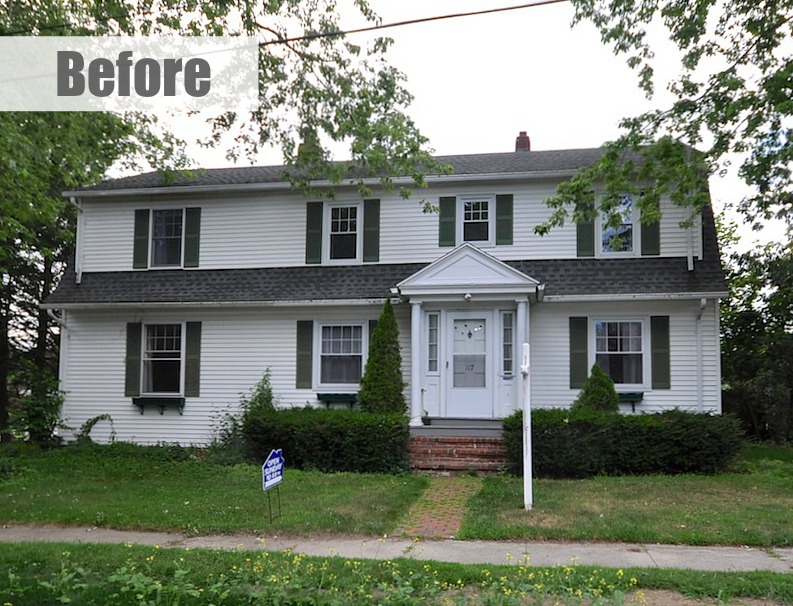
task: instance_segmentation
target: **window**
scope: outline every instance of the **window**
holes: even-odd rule
[[[618,385],[640,385],[644,383],[644,352],[643,325],[642,321],[623,321],[595,321],[595,361],[606,374]]]
[[[427,358],[428,362],[427,371],[431,373],[438,373],[438,357],[439,353],[438,346],[439,327],[438,329],[439,313],[431,313],[427,315],[428,321],[428,333],[427,337],[428,351]]]
[[[463,241],[477,242],[478,241],[489,241],[489,200],[463,200]]]
[[[357,206],[330,206],[329,247],[329,260],[354,260],[358,258],[358,232],[359,226]]]
[[[142,392],[148,394],[176,394],[181,393],[182,357],[182,324],[154,324],[145,326],[145,334],[143,350],[143,387]]]
[[[618,203],[615,209],[620,218],[621,224],[617,227],[605,226],[605,216],[601,216],[601,252],[606,254],[621,253],[633,253],[635,244],[634,222],[633,215],[633,198],[629,195],[621,195],[619,199]]]
[[[151,267],[180,267],[182,260],[182,242],[183,222],[182,209],[173,209],[169,210],[152,210],[151,255]]]
[[[502,358],[502,370],[505,377],[511,377],[514,372],[514,312],[502,312],[502,337],[503,341]]]
[[[362,374],[364,362],[364,355],[363,326],[358,324],[342,324],[338,325],[321,325],[320,342],[320,380],[321,384],[357,385],[360,381]]]

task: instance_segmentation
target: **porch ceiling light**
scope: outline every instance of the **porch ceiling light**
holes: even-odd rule
[[[472,294],[470,293],[466,293],[464,296],[464,300],[466,303],[471,301],[472,297]]]

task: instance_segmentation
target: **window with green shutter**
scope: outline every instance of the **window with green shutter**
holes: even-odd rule
[[[323,214],[324,202],[308,202],[307,207],[306,230],[306,253],[305,260],[306,264],[320,264],[322,261],[322,240]]]
[[[569,317],[569,324],[570,379],[570,389],[576,389],[581,388],[588,377],[589,369],[588,342],[588,317]]]
[[[671,389],[671,381],[670,346],[669,320],[669,316],[653,316],[650,318],[651,328],[651,363],[652,389]]]
[[[456,211],[457,201],[456,197],[441,197],[439,201],[439,247],[454,247],[456,244]]]
[[[363,252],[363,262],[379,262],[380,242],[380,199],[365,199],[364,204]]]
[[[513,244],[513,194],[496,195],[496,245],[509,245]]]
[[[301,389],[311,389],[313,386],[312,370],[313,366],[313,321],[309,320],[305,321],[297,321],[296,328],[296,388]]]

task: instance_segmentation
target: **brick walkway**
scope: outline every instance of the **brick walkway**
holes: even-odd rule
[[[430,485],[409,511],[405,519],[396,530],[396,535],[406,535],[411,537],[432,538],[447,538],[454,537],[459,530],[463,517],[467,510],[466,506],[468,499],[476,493],[481,486],[481,478],[466,476],[453,476],[451,477],[429,477]]]

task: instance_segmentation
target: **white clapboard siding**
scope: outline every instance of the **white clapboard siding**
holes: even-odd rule
[[[210,441],[221,414],[237,411],[241,395],[246,394],[261,378],[266,369],[270,368],[273,391],[281,406],[319,406],[315,391],[295,389],[296,320],[370,320],[379,317],[381,305],[351,307],[238,309],[233,313],[221,310],[160,311],[106,312],[69,312],[65,337],[68,341],[62,371],[64,379],[62,386],[66,394],[62,415],[67,426],[77,430],[88,420],[102,414],[110,414],[117,440],[149,444],[160,442],[188,444],[205,444]],[[202,321],[201,372],[201,397],[187,398],[183,416],[173,409],[166,409],[162,415],[156,406],[147,407],[142,416],[129,397],[124,396],[126,322],[180,322]],[[408,305],[396,305],[395,310],[398,320],[403,358],[403,376],[408,377],[410,358]],[[97,424],[91,435],[97,441],[107,441],[110,436],[110,424],[104,421]],[[406,386],[406,399],[410,389]]]
[[[183,197],[157,201],[121,199],[84,200],[78,264],[84,272],[132,271],[134,211],[140,208],[168,209],[201,206],[200,269],[215,269],[299,266],[305,263],[306,213],[305,200],[300,194],[287,192],[261,192],[253,194],[187,198]],[[576,254],[576,228],[571,222],[542,237],[534,233],[534,228],[548,218],[550,212],[543,200],[554,193],[555,182],[533,181],[521,185],[473,186],[436,186],[416,193],[407,201],[393,194],[381,195],[380,263],[431,262],[450,250],[438,246],[438,214],[423,212],[423,200],[437,206],[439,197],[475,194],[514,194],[513,245],[486,247],[487,252],[502,260],[575,258]],[[665,203],[661,229],[661,255],[666,256],[686,256],[688,249],[688,230],[679,229],[679,222],[685,218],[685,211]],[[357,194],[340,192],[335,201],[359,201]],[[699,229],[692,231],[695,255],[701,250]]]
[[[703,360],[702,371],[703,399],[701,408],[698,408],[697,352],[694,337],[696,330],[696,318],[699,311],[700,300],[685,301],[584,303],[542,303],[531,307],[531,318],[532,405],[536,407],[568,407],[577,396],[580,390],[569,388],[569,316],[624,315],[631,318],[667,314],[670,318],[670,343],[671,389],[661,390],[644,389],[644,401],[636,406],[636,412],[654,412],[672,408],[708,412],[720,412],[720,381],[717,309],[713,301],[709,301],[701,319]]]

